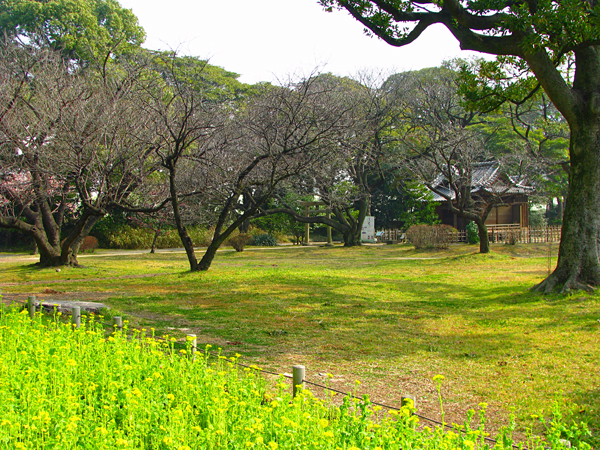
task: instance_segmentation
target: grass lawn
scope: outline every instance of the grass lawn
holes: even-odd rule
[[[42,299],[78,299],[102,301],[126,316],[135,327],[155,327],[157,332],[183,338],[187,332],[197,334],[200,341],[221,347],[226,354],[241,353],[244,360],[278,372],[290,372],[293,364],[305,364],[310,381],[323,382],[327,373],[333,374],[332,387],[344,390],[354,389],[356,379],[362,382],[356,391],[370,395],[372,400],[398,406],[402,395],[415,394],[419,413],[438,420],[441,414],[432,377],[441,373],[445,378],[442,390],[447,421],[461,423],[469,409],[477,409],[481,402],[488,403],[489,429],[508,424],[511,413],[515,415],[519,432],[530,426],[540,431],[531,415],[549,415],[555,400],[560,397],[564,413],[588,422],[596,436],[600,426],[600,295],[579,293],[568,296],[544,296],[527,291],[548,273],[548,245],[493,245],[490,255],[479,255],[475,246],[457,245],[446,251],[415,251],[410,245],[351,248],[291,247],[219,252],[210,272],[190,274],[184,252],[144,253],[102,251],[79,258],[85,268],[37,269],[27,257],[0,257],[0,287],[8,300],[34,295]],[[599,447],[597,436],[592,443]]]

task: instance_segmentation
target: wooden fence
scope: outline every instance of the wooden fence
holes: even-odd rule
[[[488,227],[488,234],[492,243],[537,243],[560,242],[561,234],[561,226],[547,226],[538,228],[514,226],[510,225],[494,225]]]
[[[523,227],[517,224],[508,224],[506,225],[488,225],[488,235],[491,243],[507,243],[511,244],[520,243],[537,243],[560,242],[561,234],[561,226],[547,226],[539,228]],[[405,239],[405,233],[400,230],[394,229],[377,231],[377,242],[403,242]],[[458,231],[455,236],[455,242],[458,243],[467,241],[466,231]]]

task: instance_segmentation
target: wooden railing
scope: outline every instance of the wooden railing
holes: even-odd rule
[[[502,225],[488,225],[488,235],[491,243],[507,243],[511,244],[518,243],[537,243],[560,242],[561,234],[561,226],[547,226],[538,228],[526,227],[522,227],[518,224],[504,224]],[[377,233],[377,242],[403,242],[405,239],[405,234],[401,230],[393,229],[388,230],[382,230]],[[466,242],[467,238],[465,231],[460,231],[456,234],[455,243]]]

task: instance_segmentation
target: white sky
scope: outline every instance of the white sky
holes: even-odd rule
[[[307,75],[317,68],[322,72],[330,72],[342,76],[351,76],[362,70],[372,70],[390,73],[439,66],[444,60],[459,56],[465,58],[475,55],[484,56],[470,52],[461,52],[457,42],[443,27],[429,30],[414,43],[402,48],[395,48],[376,38],[369,38],[364,34],[362,25],[344,11],[325,12],[315,0],[119,0],[123,7],[132,9],[147,34],[145,47],[152,49],[177,49],[183,54],[209,59],[210,63],[240,74],[240,81],[251,84],[260,81],[276,82],[291,75]]]

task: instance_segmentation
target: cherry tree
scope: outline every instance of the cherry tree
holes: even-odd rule
[[[40,262],[44,265],[77,265],[77,251],[83,239],[97,221],[114,206],[129,196],[155,168],[148,160],[149,152],[141,151],[132,138],[133,132],[144,120],[143,116],[137,116],[133,101],[137,74],[122,69],[101,76],[96,72],[83,70],[65,61],[57,52],[33,46],[8,42],[0,46],[1,86],[2,106],[0,112],[0,157],[2,168],[0,227],[16,229],[32,237],[40,253]],[[71,224],[69,233],[63,236],[64,226],[68,220]]]

